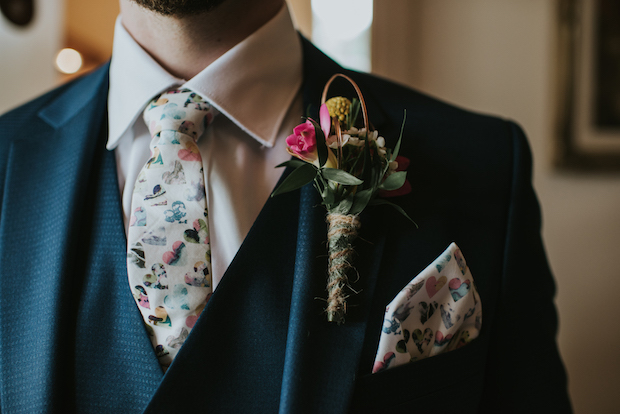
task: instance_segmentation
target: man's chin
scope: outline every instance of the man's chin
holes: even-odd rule
[[[133,2],[147,9],[162,15],[180,17],[208,12],[214,9],[227,0],[130,0]]]

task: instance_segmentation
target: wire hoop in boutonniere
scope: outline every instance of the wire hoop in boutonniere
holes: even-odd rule
[[[348,282],[348,274],[353,270],[354,244],[361,226],[359,215],[367,206],[385,204],[391,205],[412,221],[401,207],[377,196],[388,195],[392,192],[400,194],[410,191],[405,172],[397,159],[401,143],[404,120],[400,135],[393,150],[385,146],[385,139],[375,130],[371,130],[365,100],[359,87],[351,78],[342,74],[334,74],[324,86],[319,114],[319,123],[310,118],[296,127],[286,140],[287,150],[294,158],[277,167],[288,166],[295,168],[274,192],[272,196],[297,189],[312,182],[318,192],[327,211],[326,220],[328,224],[327,240],[328,252],[327,303],[326,312],[328,321],[340,324],[345,321],[347,292],[355,292]],[[358,97],[351,100],[343,97],[327,98],[329,87],[337,77],[345,78],[355,89]],[[361,111],[364,126],[358,129],[357,121]]]

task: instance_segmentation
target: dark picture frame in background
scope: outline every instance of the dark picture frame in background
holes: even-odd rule
[[[558,78],[557,135],[555,157],[555,164],[558,169],[600,172],[620,172],[620,2],[616,0],[559,0],[558,60]]]
[[[0,17],[3,16],[13,24],[19,27],[26,27],[31,23],[34,17],[34,0],[0,0]]]

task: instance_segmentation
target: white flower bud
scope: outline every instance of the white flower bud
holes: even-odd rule
[[[383,148],[378,148],[377,150],[380,156],[385,157],[386,155],[386,150]]]
[[[398,168],[398,162],[396,161],[391,161],[389,164],[389,170],[394,171]]]
[[[337,136],[335,135],[330,135],[330,136],[326,138],[326,143],[329,148],[333,148],[334,149],[338,148],[337,140]]]
[[[379,136],[376,141],[377,146],[380,148],[386,147],[385,146],[385,141],[384,137]]]

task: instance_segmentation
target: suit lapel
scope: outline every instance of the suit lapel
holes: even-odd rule
[[[150,413],[169,412],[252,412],[258,407],[264,412],[277,412],[285,351],[293,274],[295,266],[299,193],[295,192],[269,199],[201,315],[195,326],[164,377],[161,387],[157,391],[146,411]],[[170,398],[170,395],[187,395],[193,398]]]
[[[263,412],[346,412],[358,369],[385,236],[381,227],[365,223],[360,237],[371,242],[358,242],[358,268],[361,280],[354,286],[362,292],[351,298],[346,323],[340,326],[328,323],[324,313],[325,282],[327,265],[325,246],[326,234],[325,212],[312,185],[301,190],[278,196],[268,201],[181,350],[145,412],[204,410],[216,412],[245,412],[259,408]],[[304,40],[305,71],[304,94],[305,108],[315,108],[317,113],[322,87],[329,77],[341,69]],[[183,395],[198,389],[202,398],[171,399],[169,395]],[[379,119],[382,115],[379,109],[370,104]]]
[[[241,248],[164,378],[146,412],[205,410],[216,412],[242,412],[260,407],[262,412],[346,412],[366,331],[366,323],[379,262],[383,239],[372,225],[362,235],[374,240],[376,244],[362,243],[359,250],[360,283],[355,286],[363,291],[351,301],[346,324],[339,326],[328,323],[324,314],[325,280],[324,276],[327,266],[324,249],[326,236],[325,214],[312,186],[299,191],[282,195],[268,201]],[[172,399],[170,395],[190,394],[198,389],[202,398]]]
[[[356,260],[354,264],[359,273],[359,279],[355,282],[355,276],[351,274],[351,281],[359,293],[348,298],[348,306],[345,324],[339,325],[327,322],[324,311],[325,303],[321,298],[326,298],[326,276],[327,264],[325,247],[326,235],[325,211],[319,204],[315,188],[307,187],[302,190],[302,198],[313,199],[314,203],[303,203],[300,212],[300,226],[298,238],[298,248],[287,344],[287,350],[282,388],[280,413],[310,412],[341,413],[346,412],[358,369],[360,356],[365,337],[369,312],[379,268],[384,239],[381,230],[365,224],[367,216],[362,217],[363,229],[356,244]],[[306,238],[302,244],[301,235]]]
[[[10,151],[0,224],[0,259],[2,274],[0,289],[0,359],[1,384],[12,385],[2,390],[3,408],[10,412],[19,408],[31,412],[71,411],[80,407],[102,405],[112,396],[144,393],[144,384],[158,384],[152,372],[143,372],[149,360],[139,353],[131,358],[135,367],[140,366],[141,374],[119,380],[115,359],[120,347],[122,355],[127,344],[139,343],[132,312],[118,302],[120,279],[125,273],[120,250],[110,247],[116,243],[124,245],[113,156],[109,153],[104,165],[100,155],[105,152],[101,135],[107,92],[107,66],[72,84],[53,98],[32,121],[33,132],[24,131],[27,139],[14,141]],[[118,328],[133,326],[128,335],[120,335]],[[105,285],[103,290],[92,290],[97,283]],[[23,249],[28,251],[29,260],[23,261]],[[102,167],[108,171],[108,176],[98,174]],[[106,238],[109,245],[101,244]]]

